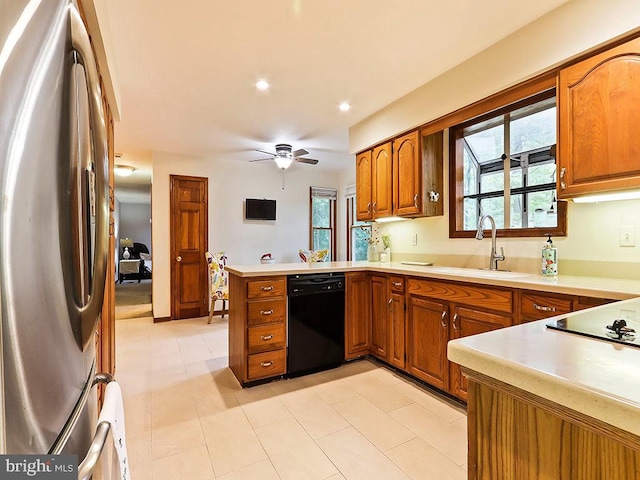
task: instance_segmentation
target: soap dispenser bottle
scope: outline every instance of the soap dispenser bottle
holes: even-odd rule
[[[542,275],[547,276],[553,276],[557,275],[558,271],[557,264],[558,260],[558,256],[557,249],[553,244],[551,237],[551,234],[545,234],[548,236],[548,240],[545,243],[542,249]]]

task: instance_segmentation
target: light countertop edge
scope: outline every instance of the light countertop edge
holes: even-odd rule
[[[252,265],[231,265],[226,267],[229,272],[240,277],[248,277],[286,275],[318,273],[367,271],[473,283],[486,285],[583,296],[624,300],[640,296],[640,280],[618,279],[613,278],[559,275],[555,277],[544,277],[540,275],[511,272],[504,272],[504,278],[499,278],[500,272],[491,277],[492,273],[472,268],[456,268],[448,267],[407,265],[396,262],[387,263],[360,261],[344,261],[338,262],[264,264]]]
[[[552,318],[538,321],[450,341],[448,345],[448,356],[449,360],[484,375],[501,381],[634,434],[640,436],[640,378],[637,374],[637,367],[640,363],[640,348],[613,343],[549,329],[545,326]],[[635,310],[640,314],[640,299],[635,299],[570,314],[575,315],[598,313],[607,317],[617,309]]]

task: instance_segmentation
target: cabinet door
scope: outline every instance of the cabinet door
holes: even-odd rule
[[[372,301],[371,322],[371,342],[370,349],[372,354],[381,359],[386,361],[388,360],[389,326],[389,317],[390,303],[387,277],[379,275],[371,275],[371,282]]]
[[[631,41],[561,70],[558,83],[559,133],[558,144],[559,198],[570,197],[581,194],[640,186],[640,144],[637,139],[640,128],[640,116],[637,111],[640,100],[640,38]]]
[[[345,310],[345,359],[351,359],[368,354],[369,349],[369,340],[371,320],[371,286],[370,277],[365,273],[346,273],[346,298],[348,299]]]
[[[443,390],[448,387],[448,372],[446,354],[446,347],[448,339],[448,304],[417,296],[411,295],[408,300],[409,350],[408,369],[409,373]]]
[[[451,339],[455,339],[486,332],[509,326],[511,323],[511,318],[507,316],[484,312],[462,307],[454,307],[450,335]],[[467,379],[462,375],[460,365],[450,362],[449,365],[449,392],[465,401],[467,398]]]
[[[565,295],[544,293],[540,292],[524,292],[521,294],[520,307],[520,323],[543,319],[558,315],[569,313],[573,311],[573,297]]]
[[[405,320],[405,299],[404,294],[396,293],[391,293],[391,306],[389,320],[390,333],[389,352],[389,362],[393,365],[402,369],[406,369],[405,352],[406,335]]]
[[[422,185],[422,169],[419,131],[414,131],[403,136],[393,141],[393,160],[394,206],[396,215],[418,215],[422,214],[421,207],[423,201],[421,189]]]
[[[372,152],[369,150],[356,155],[356,216],[358,221],[366,221],[372,219],[372,158]]]
[[[373,216],[378,217],[391,216],[393,212],[392,209],[392,166],[391,143],[389,142],[373,149],[372,158],[372,175],[373,179],[372,206]]]

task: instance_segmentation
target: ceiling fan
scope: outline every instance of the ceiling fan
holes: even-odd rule
[[[276,153],[269,152],[258,149],[256,151],[269,155],[272,157],[262,159],[250,160],[250,162],[256,162],[260,161],[273,160],[280,169],[284,171],[295,161],[296,162],[310,164],[314,165],[318,163],[318,160],[309,158],[303,158],[302,156],[310,153],[302,148],[292,152],[292,146],[288,144],[277,144],[275,147]]]

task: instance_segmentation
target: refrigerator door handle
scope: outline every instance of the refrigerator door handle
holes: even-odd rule
[[[104,294],[108,257],[109,225],[109,185],[107,180],[109,173],[109,162],[104,111],[99,76],[89,37],[79,13],[75,8],[69,9],[71,29],[71,41],[73,57],[83,69],[88,92],[88,104],[91,144],[87,151],[91,152],[93,158],[85,172],[80,173],[81,188],[77,188],[78,176],[79,149],[76,142],[71,141],[71,149],[69,172],[70,191],[76,193],[67,198],[68,217],[61,221],[70,223],[61,225],[61,241],[63,249],[63,259],[67,297],[74,334],[80,349],[85,350],[93,340],[96,325],[100,318]],[[91,219],[95,214],[95,231],[92,232]],[[95,232],[95,247],[91,248],[92,238]],[[69,222],[69,216],[78,220]]]
[[[98,425],[94,436],[92,442],[86,455],[78,467],[78,480],[86,480],[90,479],[98,463],[98,461],[105,446],[111,427],[110,423],[103,421]]]

